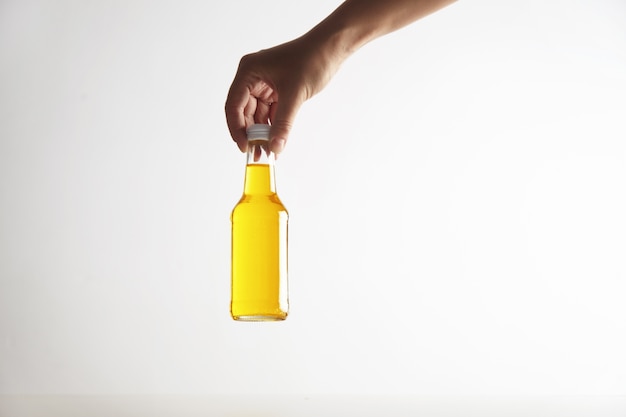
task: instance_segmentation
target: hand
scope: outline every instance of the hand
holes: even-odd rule
[[[290,42],[243,57],[227,97],[225,108],[227,122],[232,138],[243,152],[247,149],[246,127],[256,123],[271,123],[270,140],[270,149],[278,155],[284,148],[297,113],[303,103],[324,88],[344,60],[364,44],[378,37],[391,32],[443,7],[455,0],[346,0],[330,15],[303,36]]]
[[[323,48],[322,42],[318,42],[312,37],[306,35],[293,41],[268,49],[244,56],[240,62],[238,70],[229,91],[225,106],[227,124],[233,139],[241,151],[245,153],[247,146],[246,127],[256,123],[271,123],[270,140],[270,148],[276,155],[282,151],[287,141],[297,113],[303,103],[324,88],[336,71],[341,59]]]

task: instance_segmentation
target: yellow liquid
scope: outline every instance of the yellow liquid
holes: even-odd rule
[[[268,165],[251,164],[246,167],[246,183],[243,196],[232,212],[232,253],[231,278],[232,282],[231,315],[235,320],[260,321],[285,320],[288,312],[287,287],[287,228],[288,214],[274,190],[271,169]]]

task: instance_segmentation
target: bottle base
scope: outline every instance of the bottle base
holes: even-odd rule
[[[233,315],[232,318],[236,321],[258,322],[277,321],[284,321],[287,317],[287,313],[281,314],[268,314],[246,315]]]

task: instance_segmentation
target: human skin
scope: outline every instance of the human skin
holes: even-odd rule
[[[345,60],[364,45],[377,38],[397,30],[454,2],[456,0],[347,0],[326,18],[302,36],[283,44],[242,57],[236,74],[228,93],[225,108],[227,124],[232,138],[243,153],[247,148],[246,127],[256,123],[271,124],[270,147],[275,154],[279,154],[284,148],[298,112],[303,103],[321,91],[328,83]]]

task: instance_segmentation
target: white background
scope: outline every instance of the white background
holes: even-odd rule
[[[626,395],[626,5],[619,0],[501,2],[494,0],[463,1],[364,47],[348,60],[325,90],[303,106],[286,149],[277,164],[278,191],[290,213],[290,317],[282,323],[238,323],[230,320],[230,212],[242,192],[244,159],[230,139],[222,110],[240,56],[299,36],[332,11],[340,1],[106,1],[3,1],[0,11],[0,395],[52,395],[315,395],[484,396],[616,396]]]

